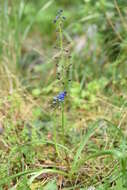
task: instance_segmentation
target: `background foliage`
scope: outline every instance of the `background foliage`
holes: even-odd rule
[[[59,1],[55,0],[17,0],[0,0],[0,159],[0,189],[16,189],[20,190],[27,189],[42,189],[46,190],[71,189],[90,190],[90,186],[94,187],[98,190],[123,190],[127,188],[127,157],[126,152],[127,148],[126,139],[127,95],[126,97],[127,85],[127,79],[126,75],[127,71],[126,63],[127,41],[127,1],[123,0],[69,0],[63,0]],[[69,50],[69,54],[72,67],[72,80],[67,98],[65,109],[65,125],[64,144],[62,141],[63,136],[60,126],[60,109],[56,110],[55,115],[51,105],[54,95],[60,91],[56,81],[56,62],[55,57],[60,51],[53,48],[57,45],[58,35],[53,21],[55,18],[59,9],[63,10],[66,17],[63,33],[65,41],[71,42],[69,47],[65,42],[65,49]]]

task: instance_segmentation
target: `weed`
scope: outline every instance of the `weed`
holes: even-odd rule
[[[60,86],[59,91],[61,91],[58,95],[53,98],[53,104],[56,105],[56,104],[60,105],[61,109],[61,118],[62,136],[64,142],[65,134],[65,97],[68,96],[69,92],[70,85],[68,84],[71,82],[70,75],[71,69],[71,65],[69,59],[70,59],[69,52],[68,48],[66,47],[66,43],[64,39],[63,25],[66,18],[67,17],[63,16],[63,11],[64,10],[60,9],[57,14],[56,18],[54,20],[54,24],[56,24],[57,36],[57,41],[58,47],[55,47],[56,50],[56,48],[58,49],[59,57],[58,57],[56,65],[57,69],[57,77],[59,88]]]

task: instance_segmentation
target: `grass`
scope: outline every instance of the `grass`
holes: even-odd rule
[[[126,121],[127,114],[126,77],[126,3],[115,1],[99,1],[93,5],[91,1],[78,2],[76,1],[62,1],[59,3],[55,1],[34,2],[34,1],[29,2],[21,0],[18,5],[17,1],[6,1],[1,1],[0,22],[1,27],[0,32],[0,140],[0,189],[21,190],[27,189],[34,190],[58,190],[56,189],[67,190],[71,189],[78,190],[88,190],[93,187],[97,190],[122,190],[127,189],[127,156],[126,152],[127,148]],[[63,8],[66,19],[63,26],[62,16],[54,25],[53,21],[58,11],[56,10]],[[63,101],[57,101],[63,91],[68,91]],[[57,97],[54,107],[52,107],[53,97]],[[58,26],[59,33],[54,32]],[[56,45],[54,50],[51,44]],[[31,45],[34,41],[34,47]]]

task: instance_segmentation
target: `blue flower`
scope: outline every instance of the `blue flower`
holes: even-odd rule
[[[53,103],[56,103],[58,101],[59,102],[63,102],[65,97],[67,94],[67,92],[65,91],[61,92],[57,95],[57,96],[53,98]]]
[[[64,101],[64,99],[67,93],[66,91],[62,91],[64,92],[60,92],[57,97],[57,98],[59,102]]]

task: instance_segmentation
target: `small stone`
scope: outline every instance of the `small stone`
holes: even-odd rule
[[[91,186],[87,189],[90,190],[96,190],[94,186]]]
[[[0,135],[3,134],[4,129],[3,128],[2,124],[0,122]]]

